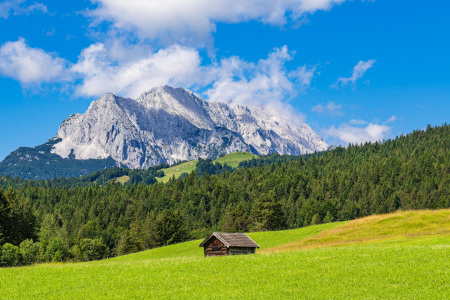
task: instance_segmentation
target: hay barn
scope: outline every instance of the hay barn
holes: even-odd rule
[[[249,254],[254,254],[256,249],[261,247],[251,239],[247,234],[243,233],[226,233],[214,232],[204,240],[198,247],[204,247],[204,253],[205,257],[214,256],[232,255]]]

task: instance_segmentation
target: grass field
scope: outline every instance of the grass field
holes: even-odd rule
[[[256,255],[204,258],[202,249],[198,247],[199,241],[193,241],[102,261],[71,264],[48,264],[17,268],[0,269],[0,299],[96,299],[100,298],[119,299],[151,299],[155,298],[170,299],[204,299],[217,296],[234,299],[354,299],[450,299],[450,234],[448,230],[450,210],[399,213],[391,215],[364,218],[356,221],[318,225],[289,231],[252,233],[251,237],[262,246]],[[284,245],[312,241],[317,247],[300,251],[295,248],[278,248]],[[336,240],[353,241],[349,244],[338,244]],[[330,244],[326,239],[331,237],[334,243]]]
[[[160,178],[156,178],[158,182],[166,182],[174,176],[177,178],[184,173],[191,173],[195,168],[197,161],[191,161],[184,163],[180,164],[173,167],[163,169],[165,177]],[[249,153],[243,152],[234,152],[236,153],[231,153],[219,158],[213,161],[223,164],[226,163],[231,167],[236,168],[241,161],[250,160],[258,156]]]
[[[277,246],[269,249],[263,250],[263,252],[273,252],[288,251],[335,246],[370,243],[411,238],[414,237],[434,235],[445,235],[450,236],[450,210],[427,211],[402,211],[391,214],[369,216],[365,218],[354,220],[314,236]]]
[[[236,153],[231,153],[217,159],[213,161],[222,164],[226,164],[225,163],[233,168],[237,168],[239,163],[239,162],[253,159],[258,157],[259,156],[250,153],[244,152],[234,152]]]
[[[186,173],[190,173],[194,170],[197,163],[197,161],[189,161],[191,162],[187,162],[168,168],[162,169],[164,172],[164,177],[160,178],[156,178],[158,182],[165,182],[169,181],[174,175],[177,179],[181,174]]]
[[[129,181],[130,177],[125,175],[125,176],[118,177],[114,179],[114,181],[119,183],[123,184]]]
[[[320,233],[334,228],[346,222],[337,222],[335,223],[324,224],[302,228],[289,230],[266,232],[259,232],[249,233],[248,235],[258,243],[261,247],[258,251],[262,251],[288,243],[294,240],[301,240],[316,235]],[[203,241],[201,239],[189,242],[163,247],[119,257],[114,258],[111,260],[124,261],[152,259],[180,258],[182,257],[199,258],[203,257],[203,250],[197,246]]]

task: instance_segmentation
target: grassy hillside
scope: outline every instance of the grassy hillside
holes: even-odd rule
[[[190,173],[196,168],[197,161],[191,161],[184,163],[180,164],[173,167],[163,169],[165,176],[161,178],[157,178],[157,182],[166,182],[174,176],[177,178],[184,173]],[[244,152],[238,152],[234,153],[231,153],[217,159],[212,162],[217,162],[221,164],[225,164],[225,163],[234,168],[236,168],[241,161],[250,160],[257,157],[256,155]]]
[[[225,164],[225,163],[233,168],[237,168],[239,164],[239,162],[253,159],[258,157],[259,156],[250,153],[244,152],[238,152],[234,153],[231,153],[219,158],[213,161],[221,164]]]
[[[334,223],[324,224],[297,229],[278,231],[249,233],[248,235],[258,243],[262,247],[257,251],[261,251],[282,245],[293,241],[300,240],[313,236],[336,227],[345,223],[346,222],[338,222]],[[196,240],[188,242],[157,248],[128,255],[116,257],[110,260],[123,261],[153,259],[157,259],[189,257],[195,257],[199,258],[203,257],[203,251],[198,246],[203,240]]]
[[[354,220],[341,225],[333,229],[314,236],[277,246],[263,251],[264,252],[270,252],[289,251],[334,246],[358,244],[362,244],[412,238],[416,237],[434,235],[445,235],[450,236],[450,210],[429,211],[400,211],[392,214],[376,215]]]
[[[118,177],[114,179],[114,181],[119,183],[123,184],[129,181],[130,177],[126,175],[123,176],[119,177]]]
[[[8,299],[30,298],[47,299],[90,299],[103,298],[126,299],[173,298],[210,298],[212,293],[220,292],[223,297],[235,299],[263,299],[267,298],[314,299],[382,298],[387,299],[445,299],[450,297],[450,234],[448,230],[450,210],[408,212],[366,218],[355,221],[312,226],[289,231],[255,233],[250,236],[262,246],[256,255],[204,258],[198,245],[200,241],[193,241],[102,261],[72,264],[47,264],[28,267],[0,269],[0,280],[1,298]],[[336,237],[336,239],[353,241],[351,245],[338,245],[330,248],[328,243],[321,244],[322,248],[293,251],[262,253],[289,243],[311,240],[322,241],[326,237]]]
[[[174,176],[177,178],[182,174],[185,173],[191,173],[195,168],[197,161],[189,161],[191,162],[187,162],[168,168],[162,169],[164,172],[164,177],[158,178],[157,179],[158,182],[167,182],[168,180]]]

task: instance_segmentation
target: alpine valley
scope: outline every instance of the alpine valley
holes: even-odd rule
[[[330,147],[306,124],[288,118],[268,109],[238,105],[231,106],[224,103],[206,101],[196,96],[189,90],[164,86],[151,89],[136,99],[118,97],[109,93],[92,102],[86,113],[70,115],[60,126],[57,135],[44,144],[33,148],[21,147],[6,157],[0,164],[0,175],[7,175],[30,179],[48,179],[52,177],[67,177],[78,176],[118,165],[142,169],[165,163],[170,164],[202,158],[216,158],[220,155],[240,151],[249,152],[258,155],[273,153],[296,155],[325,151]]]

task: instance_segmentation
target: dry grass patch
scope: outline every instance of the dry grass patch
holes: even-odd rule
[[[315,236],[264,250],[260,252],[275,252],[288,251],[346,245],[371,243],[392,240],[405,239],[414,237],[432,235],[439,235],[443,236],[450,235],[450,209],[441,210],[401,211],[391,214],[369,216],[364,218],[351,221],[335,228],[321,233]]]
[[[114,179],[114,181],[119,183],[124,184],[129,181],[130,177],[126,175],[124,176],[122,176]]]

